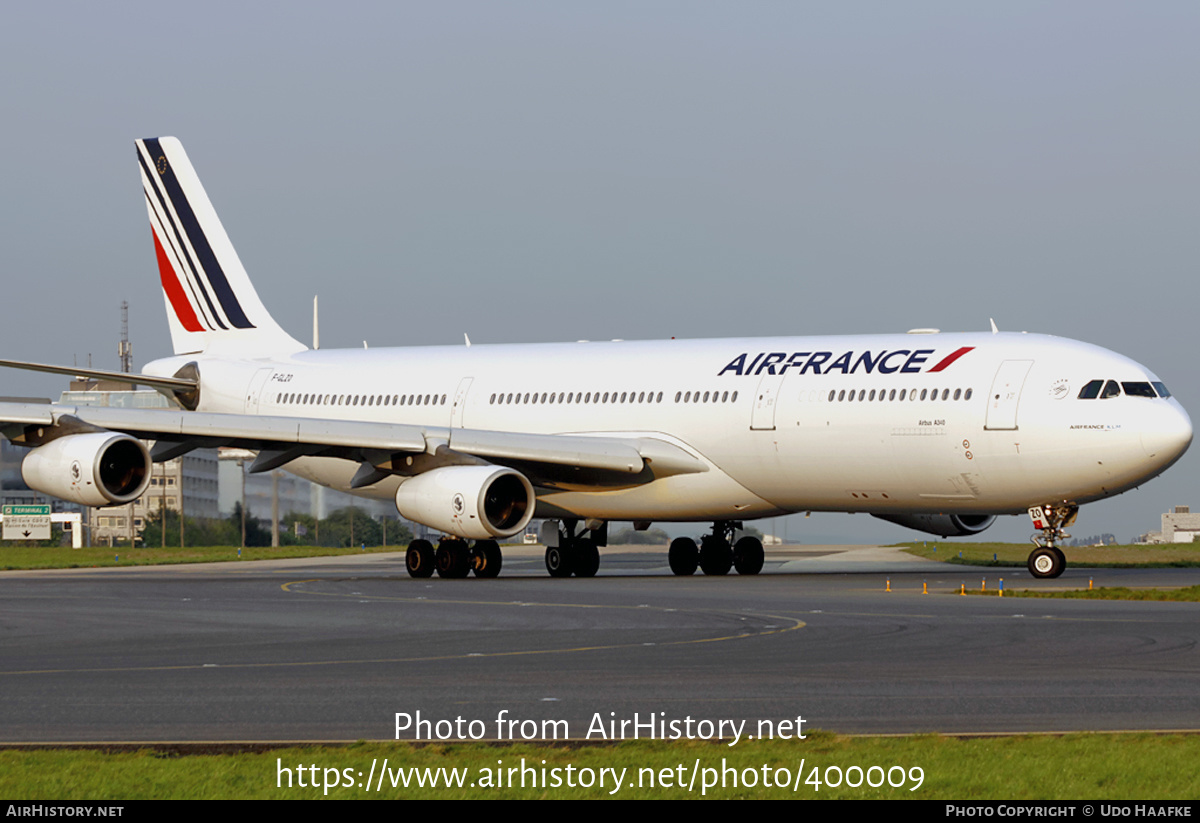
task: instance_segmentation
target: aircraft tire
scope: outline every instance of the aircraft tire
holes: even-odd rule
[[[1030,553],[1027,563],[1027,567],[1030,573],[1034,578],[1043,579],[1055,578],[1061,575],[1065,567],[1065,557],[1061,551],[1056,548],[1039,548]]]
[[[600,560],[598,548],[592,539],[582,539],[577,542],[574,558],[573,571],[577,578],[590,578],[595,576],[599,568]]]
[[[438,576],[449,579],[463,579],[470,573],[471,567],[470,553],[465,541],[454,539],[442,541],[435,554],[435,559]]]
[[[765,558],[763,546],[759,539],[746,535],[736,542],[733,549],[733,564],[738,573],[742,575],[756,575],[762,570]]]
[[[418,539],[411,542],[406,552],[406,567],[409,575],[414,578],[428,578],[435,572],[435,562],[433,546],[429,541]]]
[[[733,553],[727,541],[722,538],[710,537],[703,538],[699,554],[699,565],[704,574],[719,576],[728,574],[733,564]]]
[[[1057,555],[1060,562],[1059,568],[1053,577],[1059,577],[1065,570],[1067,565],[1065,555],[1058,547],[1054,547],[1054,551]]]
[[[551,577],[560,578],[569,577],[572,572],[571,553],[564,547],[551,547],[546,548],[545,561],[547,570]]]
[[[493,540],[481,540],[475,542],[471,552],[472,569],[477,578],[494,578],[498,576],[502,565],[502,553],[498,543]]]
[[[690,538],[680,537],[671,542],[668,554],[669,565],[674,575],[681,576],[689,576],[695,573],[699,564],[699,554],[695,542]]]

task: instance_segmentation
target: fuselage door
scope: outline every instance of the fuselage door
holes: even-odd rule
[[[1023,384],[1032,365],[1033,360],[1011,360],[1002,362],[994,379],[988,401],[988,408],[985,423],[985,430],[1014,430],[1018,428],[1017,415],[1020,395]]]
[[[752,416],[751,430],[775,430],[775,423],[776,409],[782,383],[787,374],[774,375],[769,373],[763,375],[760,381],[756,395]]]
[[[461,380],[455,395],[453,409],[452,407],[451,428],[464,428],[464,409],[468,392],[473,380],[470,376]]]
[[[252,377],[247,390],[245,406],[245,413],[252,414],[257,414],[262,391],[267,380],[274,370],[273,368],[263,368],[256,371]]]

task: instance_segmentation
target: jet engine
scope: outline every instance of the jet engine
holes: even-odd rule
[[[88,506],[99,507],[129,504],[142,495],[150,482],[152,461],[146,446],[139,440],[128,435],[103,431],[81,434],[65,435],[33,449],[22,461],[22,476],[30,488],[62,499]]]
[[[963,514],[939,514],[935,515],[925,514],[873,514],[878,518],[920,531],[946,537],[974,535],[986,530],[996,519],[994,515]]]
[[[523,530],[534,514],[535,496],[531,483],[521,474],[511,469],[489,465],[479,466],[451,466],[434,469],[405,480],[396,492],[396,507],[403,517],[463,538],[476,539],[505,538]]]

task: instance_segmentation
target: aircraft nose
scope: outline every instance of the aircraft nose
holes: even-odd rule
[[[1192,442],[1193,430],[1191,421],[1185,410],[1177,403],[1162,406],[1161,412],[1141,433],[1141,441],[1146,454],[1164,467],[1171,465],[1184,454]]]

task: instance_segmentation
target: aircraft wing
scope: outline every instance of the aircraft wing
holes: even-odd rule
[[[705,463],[675,444],[659,438],[499,432],[370,422],[291,417],[12,402],[0,402],[0,431],[15,443],[34,446],[67,434],[109,430],[156,442],[151,453],[156,462],[170,459],[196,448],[231,446],[260,452],[250,471],[268,471],[303,456],[329,456],[363,463],[361,487],[391,474],[414,475],[442,465],[492,463],[518,469],[535,485],[584,488],[602,486],[635,485],[668,475],[708,471]]]

